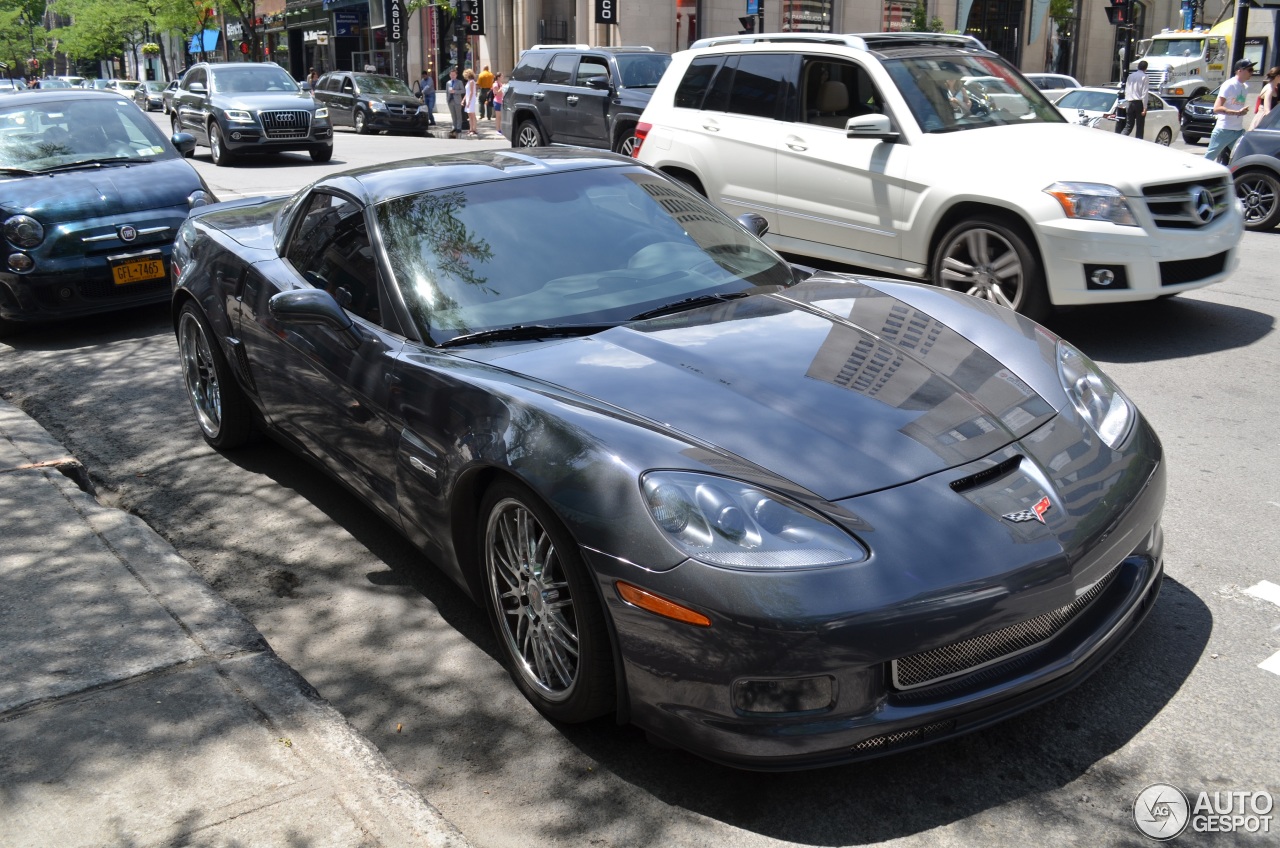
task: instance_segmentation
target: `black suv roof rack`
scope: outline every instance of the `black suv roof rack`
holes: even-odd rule
[[[690,45],[690,49],[737,44],[800,43],[837,44],[861,50],[874,49],[878,47],[917,45],[940,46],[951,46],[986,50],[985,45],[976,37],[959,34],[902,32],[887,33],[768,33],[712,37],[698,40]]]

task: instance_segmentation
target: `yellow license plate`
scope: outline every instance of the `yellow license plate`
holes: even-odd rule
[[[166,275],[163,259],[159,258],[152,259],[142,259],[123,262],[112,267],[115,285],[123,285],[160,278]]]

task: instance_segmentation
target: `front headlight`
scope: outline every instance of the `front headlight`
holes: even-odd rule
[[[5,221],[3,226],[5,238],[11,243],[19,247],[30,249],[39,245],[43,240],[45,234],[41,223],[36,219],[24,214],[11,216]]]
[[[380,101],[373,100],[369,102],[369,109],[374,112],[383,112],[387,111],[387,107],[385,103]]]
[[[1067,341],[1059,340],[1057,346],[1058,373],[1066,393],[1079,413],[1110,448],[1117,449],[1126,439],[1136,419],[1136,408],[1123,392],[1085,355]]]
[[[1078,182],[1056,182],[1043,190],[1058,200],[1068,218],[1103,221],[1124,226],[1139,226],[1122,192],[1110,185]]]
[[[253,123],[254,120],[250,112],[243,110],[226,110],[224,113],[227,121],[233,123]]]
[[[315,110],[314,117],[317,120],[327,120],[329,116],[327,107],[320,107]]]
[[[189,195],[187,200],[189,209],[193,209],[217,202],[209,193],[201,189],[196,189]]]
[[[866,560],[868,554],[850,535],[817,513],[785,497],[733,479],[691,472],[655,471],[644,474],[640,480],[647,505],[654,520],[667,538],[690,558],[712,565],[753,571],[824,567]]]

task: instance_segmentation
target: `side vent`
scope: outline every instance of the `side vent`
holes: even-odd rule
[[[973,489],[991,482],[1017,469],[1022,461],[1022,455],[1017,455],[994,466],[966,477],[955,480],[949,484],[953,491],[960,493]]]

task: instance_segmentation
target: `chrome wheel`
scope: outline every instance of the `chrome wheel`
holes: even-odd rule
[[[979,216],[953,226],[938,243],[930,266],[934,284],[1012,309],[1035,320],[1043,320],[1050,311],[1043,275],[1033,248],[1017,223],[1000,218]]]
[[[518,126],[514,146],[519,147],[536,147],[542,144],[541,134],[536,125],[530,121],[525,120]]]
[[[214,164],[218,166],[225,166],[230,164],[232,158],[230,152],[226,149],[224,140],[219,127],[216,123],[211,123],[209,127],[209,137],[211,154],[211,158]]]
[[[1155,139],[1155,143],[1164,146],[1169,146],[1172,140],[1172,131],[1166,127],[1161,129]]]
[[[520,677],[539,697],[555,704],[571,698],[578,682],[580,654],[577,613],[565,565],[547,529],[520,500],[505,497],[490,510],[485,536],[485,558],[491,602],[496,613],[499,633]]]
[[[615,152],[625,156],[632,157],[636,148],[638,143],[638,139],[634,133],[634,130],[628,129],[619,141],[615,149]]]
[[[192,312],[184,312],[179,323],[179,345],[183,374],[188,396],[200,427],[206,438],[215,440],[222,430],[222,403],[220,382],[208,341],[198,320]]]
[[[1235,175],[1235,192],[1243,206],[1245,226],[1252,230],[1271,229],[1280,219],[1280,177],[1262,170],[1251,170]]]
[[[353,127],[355,132],[362,135],[366,133],[367,131],[366,119],[363,111],[357,108],[354,113],[353,118]]]

